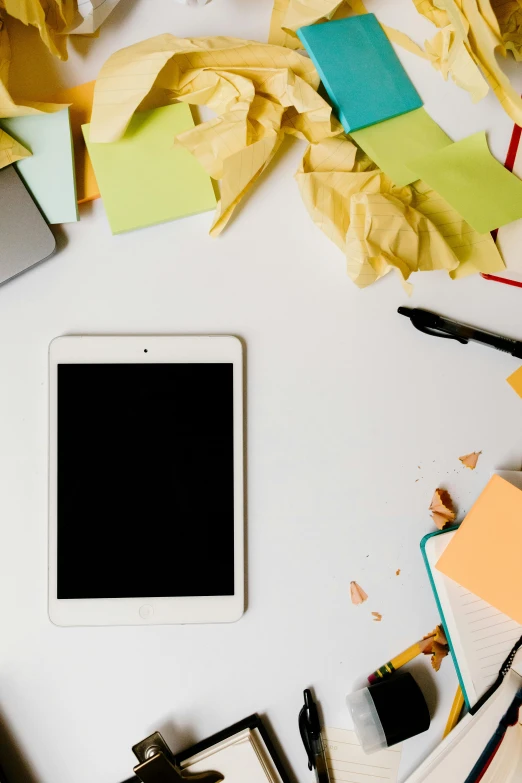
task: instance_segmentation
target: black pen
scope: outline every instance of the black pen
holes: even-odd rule
[[[317,706],[314,701],[310,689],[304,690],[304,705],[299,714],[299,728],[302,740],[308,756],[308,765],[310,770],[314,769],[317,783],[330,783],[330,779],[324,747],[321,734],[321,730]]]
[[[517,358],[522,359],[522,342],[473,327],[443,317],[422,309],[413,309],[399,306],[398,313],[410,318],[414,327],[428,335],[457,340],[460,344],[466,344],[470,341],[478,342],[504,352],[508,353]]]

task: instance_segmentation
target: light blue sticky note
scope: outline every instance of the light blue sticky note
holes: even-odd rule
[[[24,183],[49,224],[73,222],[78,221],[78,215],[75,179],[74,159],[68,108],[59,112],[19,117],[0,120],[0,126],[32,152],[32,156],[14,163]]]
[[[343,19],[300,28],[297,33],[315,65],[344,130],[348,133],[416,109],[424,105],[374,14],[364,14]]]

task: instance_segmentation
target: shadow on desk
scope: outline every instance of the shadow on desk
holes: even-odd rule
[[[21,750],[3,712],[0,709],[0,783],[40,783],[34,771],[28,761],[24,758]]]

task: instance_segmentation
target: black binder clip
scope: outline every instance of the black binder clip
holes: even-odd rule
[[[224,780],[224,776],[219,773],[213,772],[185,775],[176,764],[174,755],[159,732],[155,733],[135,745],[132,749],[139,763],[133,770],[136,776],[144,783],[187,783],[187,781],[194,781],[194,783],[219,783]]]

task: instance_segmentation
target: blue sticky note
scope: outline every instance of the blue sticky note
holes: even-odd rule
[[[299,37],[315,65],[345,132],[349,133],[419,108],[424,105],[374,14],[365,14],[301,28],[297,31]]]
[[[73,222],[78,221],[74,160],[68,107],[58,112],[18,117],[0,120],[0,126],[24,146],[32,152],[32,156],[19,161],[14,164],[26,186],[49,224]]]

